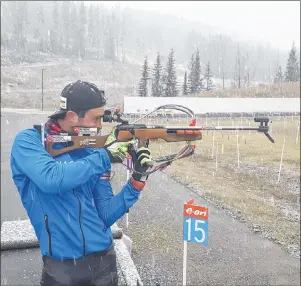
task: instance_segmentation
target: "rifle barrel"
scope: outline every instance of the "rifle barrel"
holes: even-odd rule
[[[220,130],[268,130],[268,127],[261,127],[243,126],[203,126],[204,127],[198,126],[166,126],[163,128],[166,128],[168,130],[198,130],[202,131]]]

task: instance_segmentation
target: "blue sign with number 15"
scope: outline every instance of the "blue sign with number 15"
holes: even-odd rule
[[[208,208],[203,207],[194,205],[194,201],[191,201],[184,205],[184,214],[183,229],[183,233],[184,241],[193,242],[205,245],[208,245]]]
[[[184,240],[189,242],[193,242],[205,245],[208,245],[208,220],[201,220],[190,217],[185,217],[184,220]]]

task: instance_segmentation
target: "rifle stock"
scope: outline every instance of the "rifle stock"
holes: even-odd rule
[[[70,136],[66,135],[68,136],[59,136],[61,137],[61,141],[52,141],[50,138],[55,136],[47,136],[48,140],[46,142],[46,149],[49,154],[53,157],[55,157],[62,154],[76,149],[87,148],[100,148],[104,146],[107,139],[108,135],[102,136]],[[65,147],[58,149],[53,148],[53,145],[60,142],[71,142],[72,146]]]

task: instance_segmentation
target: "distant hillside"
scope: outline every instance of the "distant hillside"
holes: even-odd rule
[[[278,51],[276,47],[266,45],[242,42],[216,29],[204,24],[158,13],[119,8],[105,8],[101,3],[90,6],[89,2],[65,1],[1,1],[1,65],[24,62],[43,62],[43,53],[51,53],[55,56],[85,60],[109,60],[117,62],[127,62],[132,64],[141,63],[146,54],[151,62],[159,51],[163,61],[166,64],[169,49],[174,48],[176,64],[187,67],[193,52],[199,48],[203,68],[210,59],[212,71],[215,77],[220,77],[220,70],[224,71],[225,77],[231,79],[235,76],[238,56],[242,73],[247,67],[250,75],[250,81],[263,82],[272,82],[278,66],[281,65],[283,70],[289,53]]]
[[[47,63],[26,63],[15,65],[1,67],[1,106],[13,108],[34,108],[41,109],[42,92],[41,88],[42,82],[42,68],[44,68],[43,94],[44,104],[44,109],[53,110],[57,109],[59,105],[59,95],[63,88],[69,83],[79,79],[85,80],[96,83],[99,87],[105,90],[109,105],[120,106],[123,102],[125,96],[137,96],[137,88],[140,77],[140,66],[134,65],[127,63],[113,63],[109,61],[97,61],[95,60],[83,61],[72,60],[63,58],[52,58],[45,53],[43,58],[47,59]],[[291,84],[285,83],[278,85],[274,84],[270,85],[260,85],[254,88],[249,88],[217,90],[208,92],[203,92],[195,96],[212,97],[300,97],[300,82]]]

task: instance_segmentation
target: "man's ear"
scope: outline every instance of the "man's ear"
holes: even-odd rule
[[[73,111],[67,111],[66,116],[67,121],[71,124],[77,124],[78,122],[78,117],[77,113],[76,113]]]

